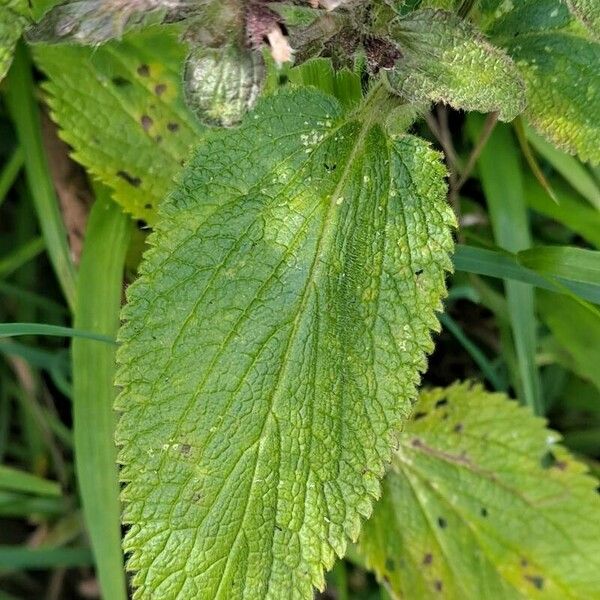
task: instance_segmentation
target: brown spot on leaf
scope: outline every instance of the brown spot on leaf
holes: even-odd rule
[[[544,585],[544,578],[538,575],[525,575],[525,579],[529,581],[536,589],[541,590],[543,589]]]
[[[166,84],[164,84],[160,83],[162,84],[157,84],[155,87],[155,94],[160,97],[166,90],[167,88]]]
[[[125,87],[129,85],[131,85],[131,81],[121,76],[114,76],[111,81],[117,87]]]
[[[181,444],[180,449],[181,454],[182,454],[186,456],[190,454],[191,448],[190,444],[184,443],[185,444]],[[146,205],[146,207],[150,206],[151,208],[151,205]]]
[[[150,210],[154,207],[153,206],[151,203],[146,203],[144,206],[145,209]]]
[[[448,400],[446,398],[442,398],[435,403],[435,408],[439,408],[448,404]]]
[[[144,77],[148,77],[150,74],[150,69],[148,65],[147,64],[143,64],[138,67],[137,72],[140,76]]]
[[[441,580],[435,580],[434,583],[434,587],[437,592],[441,592],[443,588],[443,584]]]
[[[438,522],[438,526],[442,529],[445,529],[447,526],[447,521],[442,517],[438,517],[437,522]]]
[[[454,428],[454,432],[457,433],[461,433],[463,429],[463,424],[461,423],[457,423]]]
[[[419,411],[414,414],[413,419],[415,421],[419,420],[427,416],[428,413],[423,411]]]
[[[121,178],[134,187],[139,187],[142,182],[140,178],[132,175],[126,171],[121,170],[116,173],[117,176]]]
[[[430,553],[426,553],[423,558],[422,563],[423,565],[427,566],[432,564],[433,560],[433,555]]]
[[[167,128],[170,132],[174,132],[173,133],[179,130],[179,124],[174,122],[170,122],[167,124]]]
[[[150,116],[146,115],[142,115],[140,119],[141,124],[144,130],[147,131],[151,128],[153,124],[153,120]]]

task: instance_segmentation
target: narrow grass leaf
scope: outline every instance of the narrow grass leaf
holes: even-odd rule
[[[43,252],[45,247],[45,242],[43,238],[39,237],[30,240],[16,248],[0,259],[0,277],[7,277],[22,267],[22,266],[35,258]]]
[[[465,245],[457,245],[453,259],[454,265],[456,270],[492,277],[512,280],[525,283],[535,287],[561,293],[564,292],[571,293],[596,304],[600,304],[600,285],[596,282],[580,282],[565,278],[541,274],[520,264],[518,255],[495,249],[482,248]]]
[[[88,548],[32,548],[21,546],[0,546],[0,569],[7,569],[21,570],[26,569],[45,569],[68,568],[90,566],[93,561],[92,554]]]
[[[0,206],[2,205],[9,191],[13,185],[24,163],[24,155],[22,147],[18,146],[5,164],[0,172]]]
[[[60,496],[61,491],[58,483],[47,480],[37,476],[9,466],[0,465],[0,489],[28,493],[43,496]]]
[[[546,292],[538,292],[538,308],[542,320],[549,328],[574,361],[574,368],[581,377],[593,383],[600,391],[600,314],[596,308],[587,306],[568,296],[562,296]]]
[[[582,237],[591,244],[600,249],[600,210],[588,203],[567,184],[558,179],[551,179],[552,188],[559,202],[554,202],[534,177],[527,175],[525,179],[525,197],[530,208],[543,215],[552,218]]]
[[[103,597],[112,600],[123,600],[127,597],[121,544],[119,488],[114,437],[115,417],[113,410],[114,392],[115,346],[110,344],[96,344],[80,337],[73,341],[73,382],[75,463],[84,514],[92,545]],[[75,313],[75,326],[112,339],[117,333],[122,292],[124,263],[129,237],[129,219],[110,198],[105,188],[98,192],[90,215],[80,267],[77,291],[77,309]]]
[[[464,332],[459,325],[449,314],[442,313],[438,316],[443,327],[451,333],[469,354],[473,360],[481,370],[482,374],[492,385],[498,391],[506,390],[506,383],[502,381],[496,370],[484,353]]]
[[[578,159],[556,148],[533,130],[531,127],[526,127],[526,135],[528,140],[538,153],[578,192],[592,204],[595,208],[600,210],[600,188],[590,173]]]
[[[509,127],[500,124],[491,135],[479,158],[479,172],[489,210],[494,236],[498,245],[511,252],[517,252],[529,247],[531,243],[526,203],[524,197],[521,166],[518,159],[518,149]],[[536,412],[541,412],[540,386],[539,375],[535,362],[536,344],[536,322],[534,306],[534,291],[531,286],[507,279],[505,285],[512,331],[519,367],[516,382],[522,400]],[[479,130],[481,121],[475,114],[468,125],[475,138],[475,131]]]
[[[66,231],[61,215],[57,198],[49,171],[43,147],[40,126],[39,113],[30,62],[24,45],[20,44],[17,48],[14,64],[8,76],[7,95],[8,106],[25,156],[25,170],[29,188],[35,207],[49,257],[68,304],[73,309],[75,305],[75,284],[76,274],[67,241]]]
[[[538,247],[519,252],[517,256],[519,263],[540,273],[546,274],[576,282],[587,283],[600,287],[600,251],[567,246],[550,246],[546,247]]]
[[[103,342],[112,345],[116,344],[114,337],[98,333],[86,331],[74,328],[44,324],[32,323],[0,323],[0,338],[29,335],[39,335],[76,338],[81,338]]]

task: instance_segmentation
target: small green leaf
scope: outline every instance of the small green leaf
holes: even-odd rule
[[[600,45],[567,32],[548,32],[540,31],[516,36],[507,43],[507,48],[517,64],[526,82],[528,103],[526,114],[533,127],[557,147],[579,156],[583,161],[600,162],[600,68]]]
[[[589,31],[595,39],[600,39],[600,2],[597,0],[566,0],[570,9]]]
[[[372,96],[361,111],[345,114],[337,100],[309,87],[266,97],[237,130],[215,130],[197,150],[176,192],[161,206],[161,217],[144,260],[141,277],[129,289],[121,334],[118,410],[123,413],[117,431],[126,507],[123,519],[130,527],[125,543],[138,597],[225,599],[248,598],[311,598],[313,586],[324,587],[323,571],[345,552],[347,538],[357,538],[362,518],[369,516],[392,445],[391,436],[407,415],[431,340],[450,262],[452,213],[446,202],[445,169],[426,143],[412,136],[387,137],[374,118],[383,116]]]
[[[171,188],[192,147],[202,138],[204,130],[184,104],[181,75],[186,49],[177,39],[177,30],[162,29],[128,36],[121,42],[111,42],[94,49],[70,45],[35,47],[35,59],[50,78],[46,86],[53,118],[61,127],[61,135],[74,149],[74,157],[96,177],[114,190],[114,198],[127,212],[152,224],[156,220],[156,207]]]
[[[265,65],[261,54],[235,45],[228,45],[222,48],[206,48],[198,47],[192,50],[186,60],[184,76],[184,87],[187,104],[196,114],[200,121],[207,125],[230,127],[239,124],[246,112],[254,106],[259,96],[265,77]]]
[[[27,4],[26,0],[0,0],[0,81],[4,78],[12,62],[15,46],[21,35],[23,29],[27,23],[26,12],[27,14]]]
[[[422,393],[411,421],[400,435],[391,470],[384,483],[383,497],[365,526],[359,544],[360,553],[397,598],[495,599],[546,598],[560,600],[597,598],[600,587],[600,503],[595,492],[597,481],[584,474],[587,469],[556,444],[558,436],[544,427],[544,422],[501,394],[488,393],[478,386],[456,384],[446,389],[436,389]]]
[[[445,102],[456,108],[484,112],[498,111],[500,120],[510,121],[525,109],[524,84],[518,70],[504,51],[491,45],[473,26],[450,13],[431,10],[415,11],[392,24],[391,32],[403,55],[388,76],[392,88],[413,102]]]

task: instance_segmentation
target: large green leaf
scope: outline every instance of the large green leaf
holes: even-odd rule
[[[398,598],[500,599],[545,598],[551,600],[600,598],[600,503],[594,489],[598,482],[584,474],[585,468],[556,443],[558,436],[544,428],[544,422],[502,395],[487,393],[481,387],[458,384],[446,389],[436,389],[421,394],[412,420],[400,436],[391,471],[384,483],[383,498],[377,506],[372,519],[365,524],[359,545],[362,556]]]
[[[510,121],[525,109],[524,83],[515,65],[504,51],[491,45],[472,25],[450,13],[428,9],[410,13],[393,24],[391,30],[393,37],[399,44],[403,55],[388,77],[392,88],[411,101],[445,102],[456,108],[484,112],[498,111],[500,120]]]
[[[311,88],[281,92],[263,101],[236,131],[214,131],[197,150],[177,191],[165,202],[138,280],[130,287],[121,335],[118,411],[123,412],[117,431],[126,506],[124,520],[130,527],[125,544],[139,597],[182,598],[311,598],[312,586],[323,587],[323,572],[359,533],[361,518],[369,515],[392,444],[391,436],[406,416],[428,352],[450,262],[452,213],[445,201],[444,167],[426,143],[412,136],[387,137],[375,119],[386,116],[373,97],[360,111],[345,116],[338,101]]]
[[[170,189],[191,149],[203,135],[203,129],[184,104],[181,77],[186,48],[177,41],[176,31],[161,28],[129,36],[122,42],[111,42],[94,49],[78,46],[36,46],[35,58],[48,76],[49,102],[54,120],[60,125],[62,137],[74,148],[74,158],[114,191],[114,199],[134,216],[153,223],[156,216],[156,207]]]
[[[23,29],[27,22],[26,16],[27,12],[27,2],[24,0],[0,0],[0,81],[4,78],[11,64],[16,43],[20,37]]]

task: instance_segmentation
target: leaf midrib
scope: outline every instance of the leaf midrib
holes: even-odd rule
[[[336,202],[341,191],[347,183],[347,179],[356,158],[363,146],[365,137],[370,130],[372,123],[368,120],[364,120],[355,144],[348,158],[347,162],[332,194],[327,211],[324,218],[315,253],[292,326],[280,364],[276,379],[262,427],[255,443],[262,444],[264,433],[271,417],[277,419],[273,412],[273,407],[276,403],[281,391],[286,372],[290,365],[289,357],[298,328],[306,309],[306,304],[310,295],[310,291],[322,269],[323,260],[321,260],[324,249],[334,233],[337,220],[333,216],[337,206]],[[233,544],[232,549],[236,542],[243,527],[247,511],[247,503],[244,514]],[[220,589],[228,568],[230,553],[222,573],[217,589]],[[254,483],[254,476],[247,496],[251,496]],[[258,463],[260,451],[256,455],[255,470]],[[349,125],[352,121],[346,121],[340,127]]]

